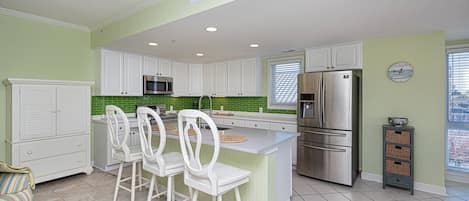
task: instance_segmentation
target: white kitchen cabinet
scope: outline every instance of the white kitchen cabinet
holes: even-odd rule
[[[324,71],[329,67],[331,66],[331,48],[320,48],[318,49],[307,49],[306,52],[306,59],[305,72]]]
[[[362,67],[362,42],[355,42],[353,43],[338,44],[332,46],[306,49],[306,57],[305,72],[326,71],[338,70],[361,69]]]
[[[252,58],[248,59],[243,59],[242,62],[242,76],[241,74],[242,86],[241,95],[244,96],[262,96],[262,68],[258,59],[256,58]]]
[[[216,89],[215,85],[216,85],[215,81],[216,77],[216,66],[213,62],[212,64],[204,64],[203,69],[203,93],[204,95],[215,96],[216,94]]]
[[[92,172],[90,156],[90,132],[91,102],[90,87],[93,83],[89,82],[47,80],[14,79],[7,79],[4,83],[6,87],[6,103],[7,107],[6,114],[6,161],[15,166],[30,167],[34,173],[36,183],[47,181],[83,172],[88,174]]]
[[[216,63],[215,75],[215,96],[226,96],[227,94],[227,64],[222,62],[223,63]]]
[[[189,79],[188,90],[188,95],[191,96],[201,96],[203,92],[203,65],[201,64],[190,64],[189,66],[188,81]]]
[[[233,60],[235,61],[231,61],[227,62],[227,88],[226,92],[227,92],[226,96],[241,96],[242,94],[242,86],[243,76],[241,60]]]
[[[245,126],[245,127],[252,128],[261,129],[265,129],[269,130],[270,128],[270,122],[266,121],[246,121]]]
[[[143,96],[143,87],[142,64],[142,56],[133,54],[125,53],[123,58],[124,64],[124,69],[123,77],[124,85],[124,95],[127,96]]]
[[[173,95],[176,96],[186,96],[188,93],[188,75],[189,77],[188,70],[188,64],[177,62],[173,62],[172,70],[173,84]]]
[[[101,67],[98,73],[97,77],[98,83],[98,95],[105,96],[143,96],[143,90],[142,83],[143,85],[142,68],[142,56],[133,54],[123,53],[115,51],[105,50],[101,50]]]
[[[143,75],[157,75],[158,65],[158,58],[154,57],[144,56],[143,59]]]
[[[171,60],[163,59],[164,58],[159,58],[158,60],[158,64],[157,75],[160,76],[170,77],[172,74],[172,64]]]

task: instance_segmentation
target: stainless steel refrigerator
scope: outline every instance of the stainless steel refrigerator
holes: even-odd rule
[[[297,151],[298,156],[296,173],[303,175],[336,183],[352,186],[355,179],[358,174],[358,135],[359,101],[360,71],[332,71],[330,72],[322,72],[306,73],[298,75],[298,89],[297,120],[299,133]]]

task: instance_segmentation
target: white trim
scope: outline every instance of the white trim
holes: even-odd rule
[[[2,7],[0,7],[0,14],[17,17],[19,18],[32,20],[49,24],[54,25],[71,28],[82,31],[86,32],[90,32],[90,30],[88,27],[80,25],[70,23],[54,19],[36,15],[19,11]]]
[[[453,45],[446,46],[447,51],[448,50],[455,49],[460,49],[469,48],[469,43],[465,44]]]
[[[3,83],[5,86],[9,86],[15,84],[30,84],[35,85],[33,84],[50,85],[71,85],[75,86],[79,85],[88,86],[94,85],[94,82],[92,81],[78,81],[58,80],[50,80],[30,79],[25,79],[11,78],[7,78],[7,79],[3,81]]]
[[[414,184],[415,190],[426,192],[439,195],[446,196],[447,196],[446,189],[446,187],[444,186],[440,186],[422,183],[420,182],[415,182]],[[375,182],[382,183],[382,175],[371,173],[366,172],[362,172],[361,174],[361,178],[364,180],[371,181]]]
[[[451,181],[462,183],[464,183],[469,184],[469,172],[456,171],[452,170],[447,170],[446,173],[446,180]]]
[[[272,92],[272,65],[278,64],[289,63],[298,61],[300,64],[300,74],[304,72],[304,64],[305,66],[304,59],[304,54],[302,55],[289,56],[283,57],[271,58],[267,59],[268,82],[268,94],[267,98],[268,106],[267,104],[268,109],[292,110],[297,110],[297,106],[296,103],[292,104],[293,105],[276,104],[272,104],[270,98],[271,100]]]

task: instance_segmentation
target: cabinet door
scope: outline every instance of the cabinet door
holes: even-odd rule
[[[19,94],[19,117],[20,139],[23,140],[35,139],[47,137],[52,137],[56,135],[56,121],[57,117],[56,98],[56,87],[50,86],[21,86]]]
[[[106,50],[102,50],[101,55],[101,80],[100,87],[101,95],[110,96],[116,96],[123,95],[123,84],[122,80],[123,72],[123,66],[122,64],[123,54],[119,52],[112,51]]]
[[[154,57],[143,56],[143,75],[157,75],[158,59]]]
[[[332,65],[334,68],[334,70],[341,69],[347,69],[362,68],[362,47],[361,43],[357,43],[359,44],[355,44],[336,46],[332,48]]]
[[[246,59],[242,61],[242,90],[241,95],[246,96],[258,96],[260,91],[260,82],[261,78],[259,77],[260,75],[260,70],[256,58],[251,58],[253,59]]]
[[[129,96],[143,96],[143,87],[142,64],[142,56],[137,55],[133,54],[129,54],[125,53],[123,58],[124,62],[124,74],[123,78],[124,86],[124,95]]]
[[[329,69],[327,68],[331,66],[331,48],[322,48],[318,49],[308,49],[306,52],[306,59],[305,72],[323,71]]]
[[[188,89],[189,87],[189,95],[192,96],[200,96],[202,95],[202,91],[203,81],[202,82],[203,73],[202,64],[190,64],[189,67],[189,73],[188,77],[190,81],[189,84]]]
[[[159,58],[158,60],[158,64],[157,75],[161,76],[165,76],[168,77],[172,75],[172,62],[170,60]]]
[[[239,60],[233,60],[235,61],[231,61],[227,62],[227,96],[241,96],[242,94],[241,89],[242,91],[242,70],[241,61]]]
[[[215,77],[215,92],[216,96],[226,96],[227,92],[226,93],[227,87],[227,64],[225,63],[218,63],[216,64]]]
[[[173,91],[175,96],[186,96],[188,93],[188,65],[184,63],[174,62],[173,61],[172,76],[174,81],[173,86]]]
[[[60,135],[85,134],[89,133],[90,121],[90,92],[88,87],[78,86],[61,86],[57,88],[57,134]]]
[[[205,64],[203,67],[203,94],[206,95],[214,96],[216,95],[215,86],[215,75],[216,65],[214,64]]]

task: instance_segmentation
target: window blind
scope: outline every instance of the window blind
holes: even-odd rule
[[[448,120],[451,122],[469,122],[469,49],[464,50],[454,51],[448,51],[447,57],[448,67]]]
[[[301,72],[302,62],[297,60],[293,61],[289,61],[280,63],[275,63],[271,64],[271,81],[270,106],[288,106],[292,107],[296,106],[297,98],[297,75]]]

